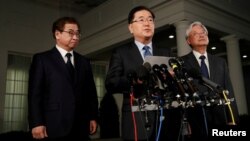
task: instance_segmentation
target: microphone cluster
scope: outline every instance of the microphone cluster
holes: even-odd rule
[[[170,68],[169,70],[168,65],[164,64],[154,64],[152,67],[150,63],[146,62],[138,68],[136,72],[130,72],[127,76],[130,83],[134,88],[134,95],[136,99],[142,103],[141,105],[159,104],[159,100],[162,101],[161,106],[164,106],[166,108],[176,108],[180,106],[184,108],[193,107],[197,105],[205,106],[220,105],[226,103],[221,98],[219,93],[223,90],[221,86],[202,76],[198,70],[194,69],[188,71],[183,65],[184,61],[180,58],[172,58],[168,61]],[[197,79],[204,85],[217,94],[214,95],[204,94],[200,92],[200,91],[197,87],[194,82],[194,78]]]

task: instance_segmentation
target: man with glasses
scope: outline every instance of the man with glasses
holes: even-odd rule
[[[192,51],[186,55],[182,56],[184,62],[184,66],[187,70],[191,70],[191,75],[198,75],[192,77],[199,78],[194,80],[194,81],[199,91],[199,96],[203,99],[207,99],[211,98],[218,89],[214,88],[212,89],[203,85],[202,84],[199,79],[201,75],[206,78],[219,85],[224,89],[229,91],[229,95],[225,95],[229,98],[234,98],[234,93],[230,78],[226,61],[222,58],[212,55],[207,52],[207,48],[209,43],[208,32],[207,28],[201,22],[197,21],[190,24],[186,31],[186,40],[192,49]],[[198,105],[193,108],[189,108],[187,113],[187,117],[191,127],[192,132],[191,136],[186,139],[194,141],[208,140],[208,137],[212,135],[212,129],[218,129],[225,130],[226,125],[236,125],[239,121],[238,109],[237,108],[236,102],[235,100],[231,102],[232,114],[229,112],[231,112],[227,105],[220,105],[202,106]],[[224,99],[223,95],[224,94],[220,93],[220,98]],[[198,70],[198,73],[196,74],[195,70]]]
[[[80,31],[80,26],[77,20],[72,17],[62,17],[55,21],[53,24],[52,30],[53,36],[56,42],[54,47],[50,50],[40,53],[34,54],[30,70],[29,77],[28,108],[29,112],[28,113],[29,126],[34,139],[43,139],[51,141],[68,141],[77,140],[85,141],[89,140],[89,134],[95,133],[97,128],[98,104],[96,89],[93,77],[91,66],[89,60],[73,50],[78,45],[81,36]]]
[[[160,48],[156,46],[152,43],[152,39],[154,34],[155,29],[155,25],[154,21],[155,17],[154,13],[148,8],[144,6],[137,6],[131,10],[128,16],[128,28],[130,32],[134,38],[133,42],[129,44],[115,49],[111,57],[108,71],[105,83],[107,91],[112,94],[117,93],[123,93],[122,121],[122,136],[123,140],[127,141],[138,140],[142,141],[143,140],[156,140],[157,137],[156,132],[158,127],[156,127],[157,122],[159,122],[156,117],[157,111],[142,111],[134,112],[134,119],[131,111],[130,98],[130,86],[131,84],[127,75],[130,75],[130,72],[136,72],[139,67],[143,65],[144,59],[146,55],[163,56],[170,56],[170,51],[166,48]],[[165,131],[161,131],[162,135],[166,135]],[[136,84],[135,80],[132,81]],[[161,137],[160,140],[164,140]],[[165,121],[169,119],[163,120]]]

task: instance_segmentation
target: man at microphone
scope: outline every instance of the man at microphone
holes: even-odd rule
[[[155,140],[155,131],[156,127],[154,127],[156,120],[156,111],[138,112],[134,112],[135,116],[136,127],[137,133],[137,137],[135,137],[134,129],[134,125],[132,117],[131,107],[130,102],[130,83],[127,76],[134,77],[133,72],[138,72],[137,69],[144,63],[144,59],[147,55],[162,56],[170,56],[170,51],[166,48],[160,48],[156,46],[152,41],[155,29],[155,16],[153,12],[148,8],[144,6],[137,6],[130,11],[128,17],[128,27],[129,31],[133,37],[134,41],[124,46],[115,49],[111,57],[109,65],[109,69],[107,75],[105,83],[106,88],[109,93],[123,93],[122,122],[122,138],[124,141],[141,140],[139,141],[148,140]],[[138,83],[135,79],[134,83]],[[141,75],[140,73],[136,75]]]
[[[200,71],[202,75],[198,78],[204,78],[203,80],[212,80],[207,82],[212,82],[219,85],[224,89],[229,91],[229,98],[234,98],[234,94],[231,82],[229,76],[228,68],[225,60],[221,58],[212,55],[207,52],[207,47],[209,43],[208,35],[208,31],[206,27],[200,22],[196,21],[189,25],[186,31],[186,40],[192,49],[190,53],[181,57],[184,61],[184,67],[188,70],[196,69]],[[211,136],[211,129],[218,127],[224,127],[229,124],[237,124],[238,120],[238,112],[236,104],[236,101],[232,101],[231,105],[234,116],[234,122],[229,115],[228,107],[224,105],[207,107],[205,106],[197,106],[193,109],[189,109],[188,114],[188,119],[190,123],[192,131],[192,140],[204,140],[204,136],[205,137]],[[208,88],[202,84],[207,84],[201,79],[196,81],[195,81],[200,92],[200,95],[208,95],[214,90],[217,88]]]

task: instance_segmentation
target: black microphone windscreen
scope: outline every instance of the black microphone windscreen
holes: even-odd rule
[[[176,57],[176,60],[179,66],[182,66],[184,64],[184,60],[182,58],[178,57]]]
[[[151,69],[151,64],[147,62],[146,61],[143,65],[149,72]]]
[[[142,65],[138,67],[137,71],[137,75],[138,79],[142,80],[146,80],[147,79],[149,75],[149,70],[144,66]]]
[[[161,71],[165,73],[168,71],[168,66],[165,64],[161,64],[160,67]]]
[[[158,66],[160,65],[154,64],[152,68],[153,72],[158,73],[156,72],[160,72],[160,67]]]
[[[178,63],[176,59],[171,58],[171,60],[170,58],[168,62],[169,64],[173,69],[178,68]]]

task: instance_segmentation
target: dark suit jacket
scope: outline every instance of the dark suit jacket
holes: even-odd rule
[[[223,88],[227,90],[229,90],[229,96],[227,97],[234,98],[234,93],[229,75],[228,68],[225,60],[221,58],[208,54],[209,67],[210,73],[210,80],[218,84]],[[227,106],[217,106],[213,108],[205,108],[210,112],[206,113],[207,119],[208,124],[212,124],[217,126],[221,126],[226,125],[226,122],[230,122],[231,120],[231,116],[229,116]],[[193,68],[200,70],[200,68],[199,64],[194,55],[191,51],[190,53],[184,56],[181,57],[184,61],[184,66],[187,70],[191,70]],[[205,86],[201,85],[199,81],[198,80],[194,80],[195,83],[197,87],[201,92],[200,94],[204,93],[206,91],[210,91]],[[236,122],[238,122],[238,112],[237,107],[235,102],[232,102],[231,104],[234,115]],[[192,115],[195,115],[195,113],[189,113],[190,119]],[[193,123],[197,123],[198,119],[194,119]],[[202,112],[197,114],[202,116]],[[203,122],[199,124],[204,124],[204,121],[200,121]],[[224,107],[227,110],[223,111]],[[200,132],[203,129],[199,129]],[[196,112],[198,111],[193,111]],[[226,116],[225,114],[226,111]]]
[[[59,51],[55,47],[48,51],[40,53],[34,55],[32,63],[30,68],[29,81],[29,88],[28,101],[29,113],[28,117],[29,121],[29,127],[32,128],[41,125],[45,125],[49,137],[59,137],[67,135],[71,130],[73,126],[77,125],[77,129],[83,134],[88,135],[89,133],[89,121],[92,120],[97,119],[98,103],[95,84],[93,78],[92,70],[89,61],[84,57],[74,51],[75,72],[75,77],[73,81],[61,55]]]
[[[133,126],[129,96],[130,87],[129,82],[127,78],[127,74],[133,71],[137,72],[136,71],[137,68],[143,64],[143,59],[135,43],[131,43],[131,45],[125,46],[118,48],[114,51],[110,60],[109,69],[107,74],[106,83],[105,81],[107,91],[110,93],[123,93],[124,95],[123,105],[122,112],[123,112],[122,119],[122,133],[123,139],[127,139],[134,140]],[[138,139],[146,139],[144,122],[145,120],[142,123],[141,119],[145,119],[143,114],[136,113],[136,119],[138,135]],[[155,46],[153,46],[153,55],[156,56],[170,56],[170,51],[165,48],[158,48]],[[150,125],[152,125],[152,127],[150,131],[148,131],[148,136],[152,136],[151,135],[153,131],[153,126],[155,118],[153,116],[155,115],[150,113],[149,115],[150,121]]]

